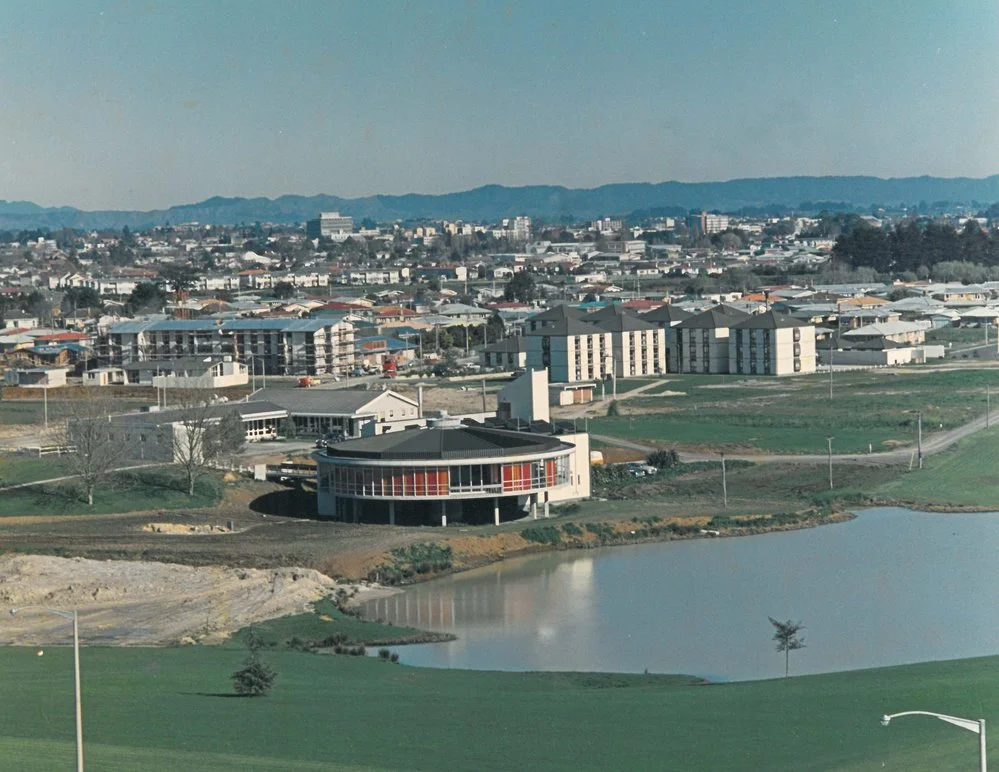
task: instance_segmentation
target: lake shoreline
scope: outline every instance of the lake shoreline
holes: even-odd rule
[[[706,539],[734,538],[808,529],[852,521],[857,515],[843,510],[827,514],[806,516],[799,520],[765,525],[756,523],[742,527],[734,526],[711,529],[701,528],[695,533],[676,533],[663,528],[656,532],[647,527],[649,522],[605,521],[595,524],[601,526],[631,526],[624,530],[615,527],[610,537],[589,538],[592,534],[584,532],[582,537],[567,537],[557,543],[545,543],[529,541],[511,548],[508,544],[510,533],[501,533],[470,537],[450,536],[447,540],[454,550],[454,563],[450,568],[430,573],[420,574],[394,585],[381,585],[387,590],[404,588],[519,558],[552,553],[622,546]],[[537,519],[530,528],[558,528],[567,524],[579,526],[571,520],[561,518]],[[469,552],[462,549],[474,538],[475,552]],[[361,605],[352,601],[349,606]]]

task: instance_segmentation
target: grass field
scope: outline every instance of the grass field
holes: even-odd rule
[[[56,456],[34,457],[19,455],[0,455],[0,487],[60,477],[70,474],[69,465],[65,459]]]
[[[89,769],[197,770],[666,770],[928,770],[976,768],[978,743],[973,735],[931,718],[901,718],[885,729],[878,720],[882,713],[924,709],[993,721],[999,678],[999,657],[777,680],[702,686],[682,677],[585,674],[516,674],[418,669],[356,657],[269,651],[263,656],[279,673],[273,692],[261,699],[232,698],[229,674],[239,667],[244,653],[227,649],[93,649],[82,651],[85,753]],[[4,768],[32,772],[71,768],[74,753],[71,651],[49,647],[40,658],[33,649],[0,649],[1,756]]]
[[[591,431],[673,446],[757,449],[784,453],[824,453],[827,436],[834,436],[834,452],[853,453],[887,449],[897,444],[913,444],[916,436],[916,410],[922,410],[924,435],[960,425],[985,412],[986,386],[992,386],[999,396],[999,369],[934,372],[904,371],[871,371],[834,374],[833,400],[828,400],[828,379],[823,375],[791,379],[730,379],[726,381],[700,382],[693,376],[667,379],[675,391],[683,392],[683,396],[638,396],[620,403],[621,416],[590,419]]]
[[[999,475],[996,468],[996,459],[999,452],[999,427],[994,426],[963,439],[945,452],[925,458],[923,470],[911,473],[875,488],[873,493],[905,502],[951,506],[999,507]]]
[[[19,515],[70,515],[107,514],[147,510],[210,507],[220,503],[222,496],[222,484],[214,477],[204,477],[197,483],[195,497],[189,497],[176,471],[163,467],[115,473],[94,492],[94,506],[88,506],[77,485],[72,481],[35,486],[0,493],[0,518]],[[47,475],[44,469],[34,465],[14,466],[14,474],[25,476]],[[58,471],[67,471],[59,463],[41,459],[45,463],[54,463]],[[6,474],[6,465],[0,467],[0,477]],[[14,484],[5,478],[5,484]]]
[[[252,629],[266,647],[301,648],[311,643],[318,645],[332,636],[344,636],[344,644],[363,644],[367,646],[377,646],[418,642],[446,637],[413,628],[365,620],[342,612],[331,599],[315,602],[312,612],[287,616],[254,624]],[[225,645],[230,648],[241,648],[245,630],[241,630],[232,636]]]

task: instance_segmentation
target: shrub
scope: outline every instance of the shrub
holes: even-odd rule
[[[680,461],[677,452],[671,449],[669,450],[658,450],[649,454],[647,458],[647,463],[661,470],[670,469],[679,465]]]
[[[520,534],[524,539],[538,543],[545,544],[557,544],[561,543],[561,534],[557,526],[541,526],[529,527],[522,530]]]
[[[398,663],[399,659],[399,657],[398,653],[393,652],[390,656],[390,662],[394,663]]]
[[[608,406],[606,415],[609,417],[620,417],[620,410],[619,405],[617,400],[612,400]]]
[[[378,657],[380,660],[387,661],[391,658],[391,653],[389,649],[385,648],[380,648],[378,651]]]
[[[612,539],[615,535],[614,529],[609,525],[605,523],[586,523],[585,526],[586,530],[595,535],[601,540]]]
[[[582,536],[583,532],[581,528],[577,524],[569,522],[562,525],[562,528],[565,533],[570,536],[577,537]]]

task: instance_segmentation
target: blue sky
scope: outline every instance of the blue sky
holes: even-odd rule
[[[999,172],[999,5],[992,0],[811,2],[536,0],[532,2],[172,0],[3,0],[0,17],[0,198],[85,208],[156,208],[222,195],[438,193],[491,184],[558,184],[579,188],[624,181],[701,180],[800,174],[983,176]]]

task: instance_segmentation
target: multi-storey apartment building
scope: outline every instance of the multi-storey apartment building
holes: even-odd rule
[[[681,322],[676,326],[677,336],[677,359],[680,373],[729,374],[729,342],[730,328],[750,317],[748,314],[725,305],[719,305],[710,308]]]
[[[596,380],[609,376],[614,370],[613,342],[611,333],[583,320],[586,315],[581,309],[560,305],[532,317],[526,321],[525,339],[527,367],[535,370],[548,369],[552,382],[572,382]]]
[[[729,330],[729,358],[730,372],[735,374],[779,376],[815,372],[816,366],[815,328],[789,316],[771,310],[734,324]]]
[[[666,304],[657,308],[638,315],[643,319],[662,328],[665,336],[665,373],[679,373],[678,332],[675,328],[681,322],[691,317],[692,313],[671,304]]]
[[[181,320],[133,321],[114,324],[109,328],[108,365],[121,366],[133,362],[176,359],[184,357],[231,355],[251,367],[251,372],[291,375],[345,374],[354,368],[354,326],[342,317],[326,317],[319,319],[236,319],[218,323],[211,320]]]
[[[619,377],[640,376],[666,373],[666,332],[660,327],[643,319],[636,314],[617,305],[610,305],[585,317],[584,320],[612,334],[612,351],[615,374]]]

